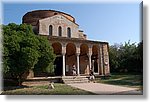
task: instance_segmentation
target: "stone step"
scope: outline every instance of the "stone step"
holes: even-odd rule
[[[66,77],[62,77],[63,84],[64,83],[68,84],[75,83],[88,83],[89,81],[89,79],[85,76],[64,76]]]
[[[90,81],[86,80],[88,81],[64,81],[65,84],[69,84],[76,83],[88,83]]]
[[[78,78],[66,79],[63,78],[63,80],[88,80],[88,78],[82,78],[84,79]]]
[[[87,79],[89,78],[83,77],[62,77],[62,79]]]

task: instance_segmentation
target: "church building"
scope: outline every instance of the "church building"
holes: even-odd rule
[[[34,32],[42,36],[47,36],[47,37],[53,48],[54,52],[57,56],[54,63],[55,67],[55,76],[71,76],[73,75],[72,71],[73,65],[75,65],[77,74],[79,76],[86,76],[90,74],[90,70],[94,70],[93,71],[96,76],[107,76],[110,74],[109,59],[109,55],[108,51],[109,47],[108,42],[105,42],[90,40],[87,39],[87,35],[81,30],[79,28],[79,24],[77,24],[74,17],[69,14],[63,12],[52,10],[38,10],[34,11],[28,12],[23,16],[22,23],[31,24]]]

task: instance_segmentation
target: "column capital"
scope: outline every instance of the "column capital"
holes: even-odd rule
[[[76,45],[76,48],[80,48],[80,45],[82,44],[79,43],[74,44]]]
[[[90,53],[87,54],[89,58],[90,57],[93,55]]]
[[[61,43],[62,45],[62,47],[66,47],[67,43],[63,42]]]
[[[90,44],[88,46],[89,48],[93,48],[91,47],[94,45]]]
[[[66,54],[66,46],[64,44],[62,47],[62,54]]]
[[[89,48],[88,53],[90,55],[92,55],[92,48]]]
[[[77,56],[81,55],[79,54],[81,53],[76,53]]]
[[[79,53],[80,55],[80,48],[78,47],[76,47],[76,53]]]
[[[63,52],[62,55],[63,55],[67,54]]]

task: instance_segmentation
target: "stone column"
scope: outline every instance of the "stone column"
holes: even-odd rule
[[[89,68],[91,69],[92,66],[91,61],[92,51],[92,47],[89,47],[88,58],[89,56]]]
[[[80,75],[79,68],[79,55],[81,54],[77,53],[76,56],[77,54],[77,75]]]
[[[66,44],[62,44],[62,50],[63,62],[63,71],[62,75],[65,76],[65,71],[66,73],[65,69],[66,65],[65,61],[66,63],[65,59],[66,51]]]
[[[99,60],[100,62],[99,57],[98,55],[98,61],[97,59],[98,65],[98,71],[99,75],[100,73],[99,69],[100,70],[99,64],[100,66]]]
[[[108,44],[103,44],[103,49],[102,50],[103,54],[103,58],[104,68],[104,73],[105,75],[109,75],[110,74],[109,65],[109,59],[108,48]]]
[[[97,58],[98,66],[98,73],[101,74],[100,71],[100,46],[98,49],[98,60]]]
[[[63,55],[63,76],[65,76],[65,53],[61,54]]]
[[[91,54],[88,54],[89,60],[89,67],[91,70]]]
[[[104,75],[104,69],[103,56],[103,45],[100,45],[100,56],[101,68],[101,75]]]
[[[76,50],[77,62],[77,74],[79,77],[80,73],[80,68],[79,70],[80,64],[80,60],[79,62],[80,58],[80,55],[79,57],[80,53],[80,44],[76,44]]]

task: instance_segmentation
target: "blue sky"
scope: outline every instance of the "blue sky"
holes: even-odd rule
[[[3,24],[7,24],[11,22],[18,23],[16,24],[21,24],[22,22],[22,17],[26,12],[34,10],[47,10],[49,9],[61,11],[67,13],[68,13],[74,17],[75,17],[77,25],[78,24],[79,24],[79,28],[83,30],[86,35],[87,33],[88,39],[91,39],[101,41],[107,41],[111,45],[115,43],[122,43],[127,42],[129,39],[131,43],[136,42],[138,43],[140,40],[140,9],[140,2],[130,3],[55,3],[49,2],[47,3],[3,3]]]

